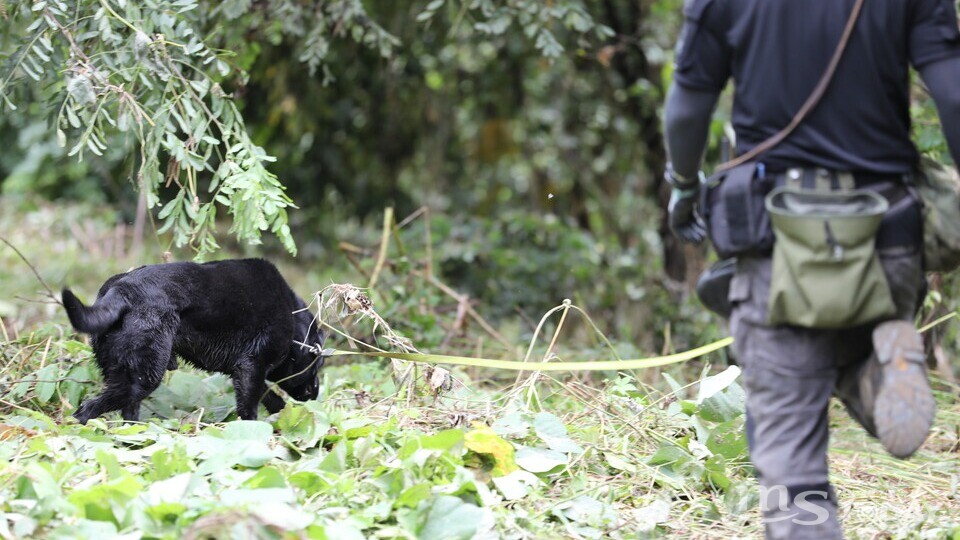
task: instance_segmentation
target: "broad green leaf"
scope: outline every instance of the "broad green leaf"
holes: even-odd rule
[[[523,446],[518,446],[516,452],[515,458],[517,465],[529,472],[536,473],[545,473],[566,465],[570,462],[567,454],[559,451],[548,449]]]
[[[515,412],[498,419],[493,423],[492,427],[495,432],[504,437],[522,438],[528,435],[533,425],[528,416],[519,412]]]
[[[402,507],[415,508],[423,501],[427,499],[431,496],[431,484],[427,483],[418,483],[404,490],[394,501],[394,507],[398,508]]]
[[[150,456],[151,468],[148,472],[148,478],[162,480],[182,473],[189,472],[192,468],[193,462],[189,457],[183,444],[181,443],[176,445],[173,449],[159,449]]]
[[[726,489],[730,486],[732,481],[727,472],[723,457],[718,455],[715,455],[705,460],[704,465],[708,480],[715,486],[722,489]]]
[[[192,475],[185,473],[167,479],[154,482],[147,487],[144,494],[145,501],[152,506],[157,506],[163,504],[180,503],[186,496],[192,479]]]
[[[253,489],[268,488],[287,488],[287,483],[282,473],[277,468],[267,466],[262,468],[252,477],[243,483],[244,487]]]
[[[408,439],[401,448],[397,455],[401,459],[405,459],[411,456],[416,450],[423,449],[431,449],[449,451],[453,450],[464,443],[464,432],[460,429],[448,429],[437,433],[433,435],[426,435]]]
[[[266,501],[253,507],[253,512],[264,522],[283,531],[300,532],[314,521],[314,516],[312,513],[296,507],[295,504],[282,504],[272,499],[267,499]],[[297,501],[288,501],[294,503]]]
[[[545,412],[541,412],[536,415],[534,419],[534,427],[538,437],[546,443],[551,449],[562,452],[579,454],[583,453],[583,449],[577,444],[569,438],[566,427],[562,423],[555,415]]]
[[[522,499],[532,492],[535,487],[541,484],[540,479],[532,473],[521,470],[516,470],[504,476],[494,477],[491,480],[497,489],[503,496],[506,500],[510,501]]]
[[[664,443],[649,460],[648,464],[656,466],[659,465],[668,465],[688,462],[691,458],[690,454],[684,449],[674,444],[668,443]]]
[[[637,473],[637,466],[629,462],[627,457],[622,455],[611,452],[603,452],[603,455],[608,465],[614,469],[630,473]]]
[[[734,420],[717,425],[714,427],[706,443],[707,448],[715,454],[721,455],[726,459],[731,460],[746,459],[747,455],[747,443],[745,431],[742,422],[738,420]]]
[[[648,533],[653,531],[659,524],[668,523],[670,516],[670,504],[662,500],[657,500],[645,506],[633,509],[631,515],[636,523],[639,531]]]
[[[331,485],[323,476],[317,473],[309,471],[301,471],[291,475],[288,479],[290,485],[303,490],[308,497],[330,489]]]
[[[79,519],[66,524],[61,525],[48,533],[48,537],[52,540],[100,539],[117,538],[117,528],[114,523],[108,521],[84,519]]]
[[[555,515],[561,516],[572,521],[597,526],[605,526],[614,523],[617,519],[616,512],[609,506],[591,497],[585,495],[581,495],[571,500],[559,505],[551,511]]]
[[[670,387],[673,394],[679,399],[685,398],[687,392],[685,387],[678,382],[671,376],[665,372],[660,373],[667,382]]]
[[[740,368],[736,366],[731,366],[722,372],[713,376],[707,377],[700,381],[698,394],[696,402],[699,405],[709,398],[730,387],[739,376],[741,372]]]
[[[57,386],[57,381],[59,377],[59,364],[53,363],[47,365],[36,373],[36,377],[39,382],[36,384],[35,391],[38,400],[42,403],[48,403],[55,393]]]
[[[472,538],[482,527],[485,511],[472,504],[466,503],[457,497],[447,496],[440,496],[430,502],[426,512],[425,520],[417,535],[419,538],[435,540],[467,540]]]
[[[280,413],[278,417],[276,426],[287,439],[297,444],[302,448],[313,448],[326,435],[330,428],[330,424],[325,413],[318,410],[314,411],[304,405],[296,405],[289,402]]]
[[[744,391],[738,384],[732,383],[728,387],[704,400],[700,407],[699,416],[704,419],[713,422],[728,422],[741,416],[744,414],[746,398]]]
[[[331,450],[319,465],[319,469],[325,471],[333,473],[343,473],[347,468],[347,447],[345,442],[338,442]]]

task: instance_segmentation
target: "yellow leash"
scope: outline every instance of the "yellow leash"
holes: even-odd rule
[[[568,362],[527,362],[456,356],[415,353],[377,352],[366,352],[348,351],[333,349],[324,349],[321,354],[323,357],[344,356],[354,356],[377,357],[435,364],[470,366],[516,371],[602,371],[633,370],[657,367],[685,362],[728,347],[735,341],[731,336],[694,349],[675,354],[639,359],[600,361]],[[959,316],[956,311],[938,319],[920,328],[918,332],[923,333],[950,320]]]
[[[377,357],[436,364],[471,366],[514,371],[530,371],[534,372],[557,371],[602,371],[633,370],[657,367],[685,362],[728,347],[735,341],[731,336],[709,344],[676,354],[639,359],[600,361],[568,362],[527,362],[456,356],[415,353],[404,353],[371,351],[367,352],[347,351],[335,349],[322,349],[321,357],[346,356],[354,356]],[[954,311],[918,329],[921,334],[954,318],[960,317],[960,313]]]
[[[685,362],[722,349],[733,343],[733,338],[729,337],[688,351],[669,355],[640,359],[601,361],[567,362],[527,362],[429,354],[384,352],[362,352],[327,349],[322,352],[324,357],[354,355],[372,357],[378,357],[427,363],[470,366],[517,371],[606,371],[643,369]]]

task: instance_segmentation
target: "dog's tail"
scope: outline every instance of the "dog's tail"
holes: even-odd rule
[[[62,300],[71,323],[75,329],[81,332],[94,334],[103,332],[115,324],[127,309],[127,304],[114,289],[110,289],[104,296],[100,298],[91,306],[85,306],[69,289],[63,288],[62,293]]]

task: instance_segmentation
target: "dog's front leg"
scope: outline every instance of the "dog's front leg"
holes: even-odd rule
[[[247,358],[237,363],[237,366],[231,376],[235,390],[238,416],[244,420],[256,420],[258,406],[261,398],[266,390],[265,377],[263,370],[259,369],[252,359]]]
[[[262,402],[267,410],[272,414],[276,413],[283,409],[285,405],[284,399],[273,390],[269,388],[263,398]]]

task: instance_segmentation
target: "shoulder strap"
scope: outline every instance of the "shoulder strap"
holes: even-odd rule
[[[719,165],[716,170],[721,171],[730,169],[754,159],[761,154],[770,150],[778,145],[794,131],[817,105],[822,98],[834,75],[851,36],[863,4],[865,0],[856,0],[839,43],[827,67],[816,86],[801,108],[793,118],[790,124],[743,155]]]

